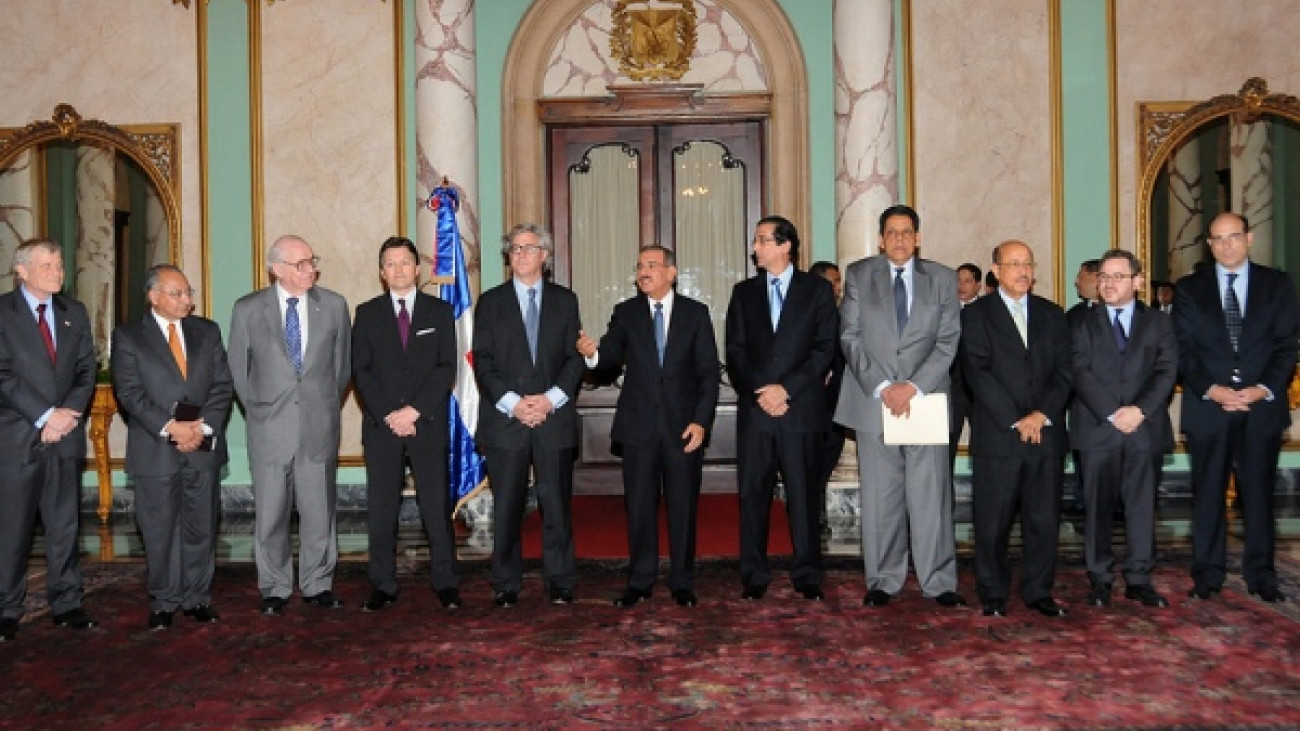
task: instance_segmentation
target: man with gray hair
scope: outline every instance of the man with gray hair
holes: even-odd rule
[[[334,610],[344,604],[331,590],[338,549],[335,520],[337,454],[340,437],[340,406],[350,378],[350,318],[345,298],[316,284],[320,260],[302,237],[287,235],[275,240],[266,258],[274,283],[237,301],[232,314],[229,359],[234,385],[246,415],[248,453],[255,503],[255,554],[263,614],[281,615],[294,588],[289,519],[296,507],[299,517],[299,582],[305,603]]]
[[[81,465],[86,443],[83,418],[94,393],[96,364],[89,318],[84,304],[60,294],[65,280],[61,246],[51,239],[30,239],[16,249],[14,267],[19,287],[0,296],[0,642],[13,641],[19,628],[27,586],[26,571],[35,520],[39,512],[45,536],[48,600],[55,624],[80,630],[96,626],[94,620],[82,609],[83,585],[77,550]]]

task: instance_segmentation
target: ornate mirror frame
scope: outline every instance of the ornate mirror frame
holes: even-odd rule
[[[79,142],[85,140],[99,143],[130,158],[146,175],[158,193],[167,220],[169,257],[172,263],[179,262],[181,241],[180,190],[180,132],[178,124],[159,124],[114,126],[98,120],[84,119],[70,104],[58,104],[50,121],[36,121],[22,128],[0,128],[0,169],[6,167],[23,152],[50,141]]]
[[[1221,118],[1232,118],[1244,122],[1252,122],[1267,114],[1288,119],[1300,124],[1300,101],[1295,96],[1269,93],[1265,79],[1253,77],[1245,82],[1237,94],[1217,96],[1205,102],[1139,102],[1137,125],[1139,180],[1136,205],[1138,244],[1137,253],[1143,262],[1152,262],[1152,227],[1150,204],[1159,174],[1178,148],[1209,122]]]

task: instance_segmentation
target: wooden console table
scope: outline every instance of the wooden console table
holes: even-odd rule
[[[101,521],[106,523],[111,513],[113,498],[111,459],[108,436],[113,416],[118,412],[118,406],[110,383],[97,383],[90,411],[89,426],[89,433],[98,482],[98,503],[97,514]]]

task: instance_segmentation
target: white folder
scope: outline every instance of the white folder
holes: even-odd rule
[[[913,397],[910,403],[910,413],[903,417],[894,417],[885,404],[881,403],[883,426],[883,440],[885,445],[948,445],[950,437],[949,428],[949,407],[947,393],[934,393]]]

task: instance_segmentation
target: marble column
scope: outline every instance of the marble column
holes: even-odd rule
[[[1251,260],[1266,265],[1272,265],[1274,258],[1274,246],[1272,234],[1273,208],[1273,190],[1271,173],[1273,165],[1269,122],[1261,120],[1253,123],[1231,125],[1230,163],[1231,167],[1231,210],[1241,213],[1250,221],[1253,238],[1251,249]]]
[[[417,193],[422,203],[445,176],[458,190],[461,200],[458,220],[471,280],[471,291],[479,292],[480,252],[480,222],[478,193],[475,46],[473,0],[416,0],[416,97]],[[422,205],[417,214],[417,246],[424,252],[433,252],[437,216]]]
[[[1208,254],[1203,245],[1203,195],[1200,146],[1194,142],[1184,145],[1170,158],[1166,168],[1168,184],[1168,226],[1169,236],[1167,257],[1169,279],[1174,281],[1190,273],[1195,265]]]
[[[835,0],[833,7],[833,27],[835,103],[835,174],[837,258],[841,265],[874,253],[877,248],[878,215],[883,209],[898,201],[898,146],[896,137],[897,91],[895,85],[894,4],[892,0]]]
[[[77,147],[76,166],[76,191],[78,234],[75,269],[68,268],[67,276],[75,276],[75,295],[88,309],[94,337],[97,361],[107,363],[114,316],[116,251],[115,240],[116,182],[116,157],[113,151],[87,145]]]
[[[34,177],[31,169],[33,158],[31,151],[23,151],[0,173],[0,270],[8,271],[13,261],[14,253],[19,244],[35,235],[34,223],[36,219],[35,201],[39,200],[33,191]],[[11,291],[15,285],[13,276],[0,276],[0,293]]]
[[[170,262],[171,253],[170,248],[169,229],[165,211],[157,191],[152,185],[144,185],[145,205],[144,217],[145,235],[145,250],[148,264],[151,265]],[[202,285],[200,281],[191,283],[196,287]],[[200,276],[194,278],[201,280]]]

